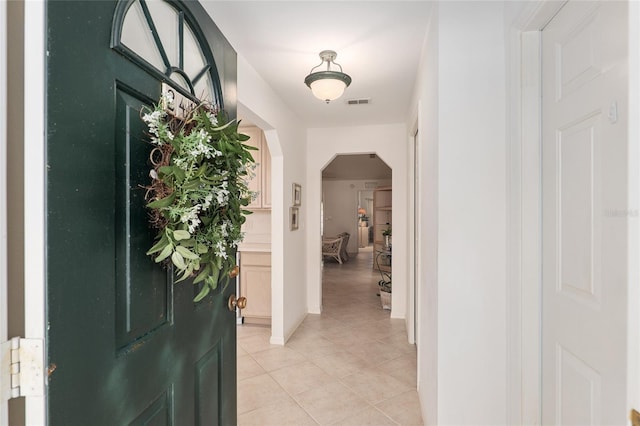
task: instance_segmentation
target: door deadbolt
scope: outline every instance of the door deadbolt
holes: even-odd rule
[[[234,278],[238,276],[239,272],[239,267],[237,266],[235,266],[228,274],[230,278]]]

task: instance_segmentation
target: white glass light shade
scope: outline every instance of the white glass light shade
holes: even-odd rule
[[[322,60],[321,64],[313,68],[310,74],[306,76],[304,82],[312,91],[313,95],[317,98],[323,100],[327,103],[342,96],[345,90],[351,83],[351,77],[342,71],[342,67],[334,62],[337,55],[333,50],[323,50],[319,55]],[[327,67],[326,71],[313,71],[326,63]],[[331,71],[331,64],[337,67],[340,71]]]
[[[310,87],[313,94],[316,98],[323,100],[327,102],[334,100],[340,97],[344,93],[346,86],[345,82],[341,80],[331,79],[320,79],[311,83]]]

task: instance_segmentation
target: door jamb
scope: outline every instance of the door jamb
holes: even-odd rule
[[[45,339],[45,288],[45,230],[45,203],[46,189],[45,178],[46,160],[45,156],[46,88],[45,82],[46,74],[46,26],[45,1],[30,1],[24,3],[24,44],[30,48],[24,51],[25,86],[24,91],[24,153],[25,157],[24,174],[24,190],[25,194],[24,217],[25,228],[24,233],[25,264],[24,268],[25,290],[25,338]],[[25,397],[25,416],[26,424],[46,424],[46,395],[39,397]],[[42,365],[46,365],[46,348]],[[31,166],[26,167],[27,160]]]
[[[511,124],[507,130],[511,142],[509,146],[509,165],[508,242],[508,278],[514,285],[507,287],[508,313],[508,349],[507,418],[509,424],[541,424],[542,405],[541,392],[541,339],[542,325],[541,278],[542,268],[541,245],[542,240],[541,217],[541,109],[542,105],[541,92],[542,84],[540,47],[542,30],[567,1],[544,0],[527,4],[508,29],[508,73],[510,116],[506,118]]]
[[[640,225],[637,220],[629,220],[628,225],[629,242],[628,247],[628,295],[628,344],[627,363],[628,367],[627,376],[629,380],[627,386],[627,401],[628,409],[640,407],[640,365],[638,361],[640,354],[640,311],[639,306],[640,288],[637,284],[640,280],[640,269],[637,265],[640,251]],[[628,117],[637,117],[640,112],[640,80],[639,76],[640,66],[640,5],[636,2],[628,2],[629,21],[628,47],[629,57],[628,61],[629,87]],[[628,163],[628,206],[632,208],[639,205],[640,199],[640,148],[639,144],[640,124],[637,120],[628,120],[628,138],[629,142]]]

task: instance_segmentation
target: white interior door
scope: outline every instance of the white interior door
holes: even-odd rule
[[[627,196],[627,35],[627,4],[623,2],[576,2],[568,2],[545,28],[542,35],[543,108],[542,153],[543,217],[542,412],[543,424],[583,425],[626,424],[627,282],[627,219],[629,215]]]

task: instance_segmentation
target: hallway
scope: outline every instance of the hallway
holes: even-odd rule
[[[325,263],[323,281],[323,298],[324,312],[320,315],[309,315],[284,347],[269,344],[270,328],[255,326],[238,326],[238,425],[422,425],[416,386],[416,347],[407,343],[404,320],[389,320],[389,310],[382,310],[379,297],[376,293],[379,274],[372,270],[372,253],[361,253],[342,265],[330,262]]]

